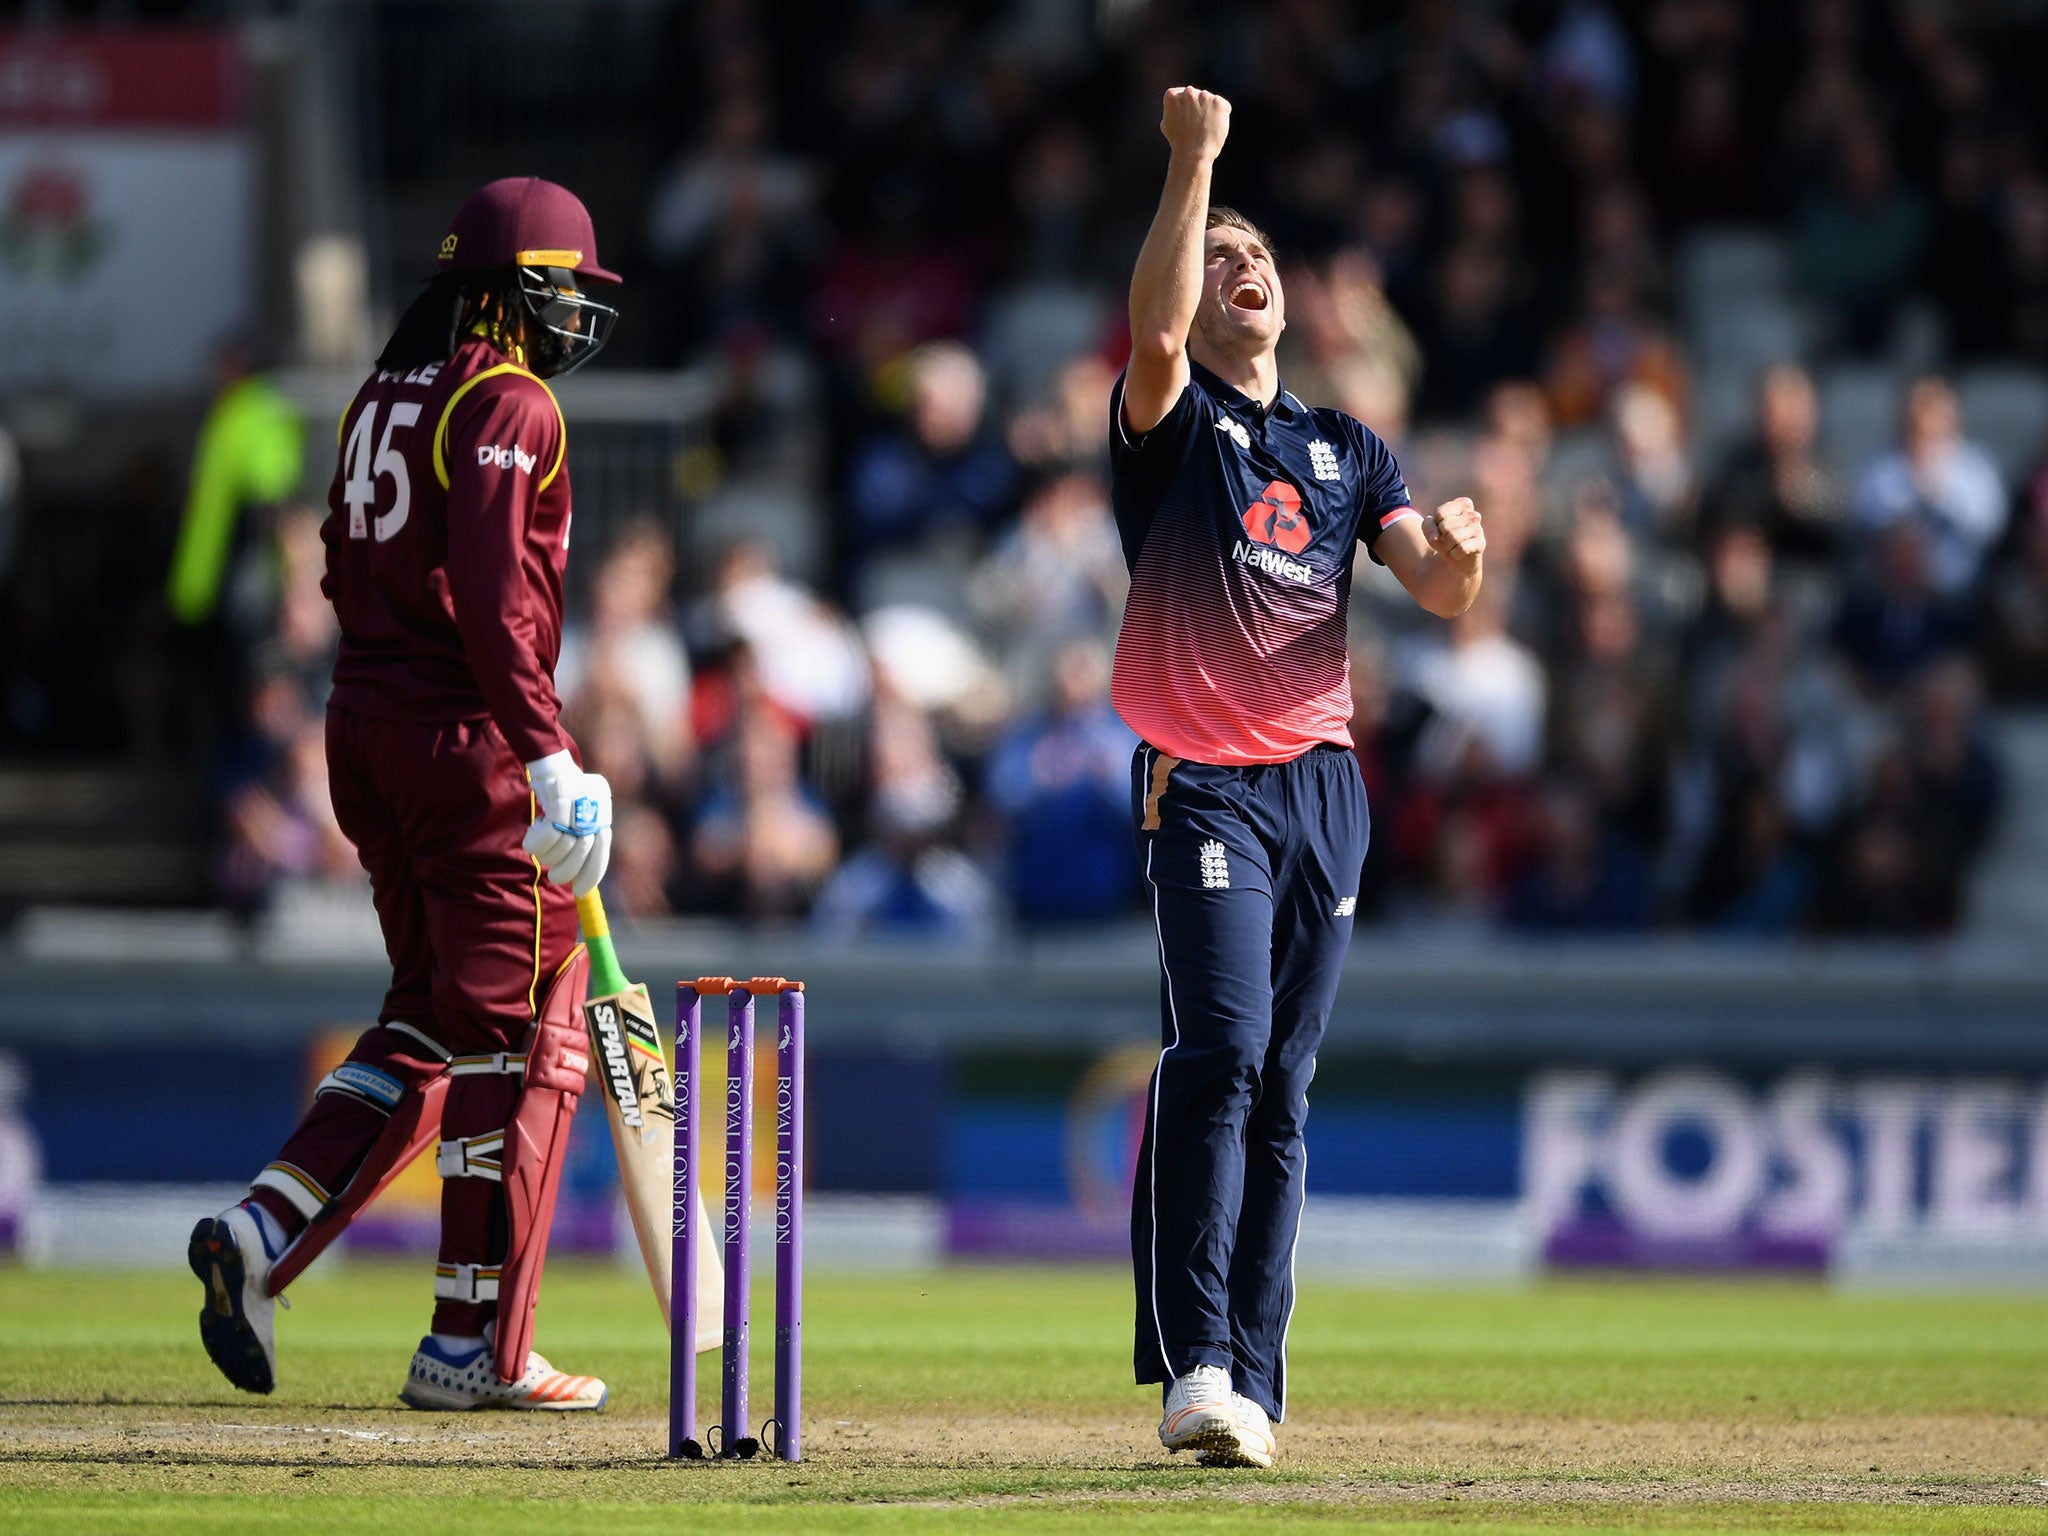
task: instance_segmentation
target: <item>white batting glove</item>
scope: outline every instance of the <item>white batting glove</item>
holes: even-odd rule
[[[573,892],[579,899],[599,884],[608,866],[612,837],[612,794],[606,778],[580,769],[566,750],[526,764],[529,779],[539,803],[539,814],[522,841],[523,850],[546,868],[551,884],[573,884]]]

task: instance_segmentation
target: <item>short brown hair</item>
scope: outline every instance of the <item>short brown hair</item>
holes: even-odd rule
[[[1221,227],[1240,230],[1248,234],[1264,247],[1270,257],[1275,254],[1274,245],[1270,237],[1246,215],[1227,205],[1210,205],[1206,216],[1205,231]]]

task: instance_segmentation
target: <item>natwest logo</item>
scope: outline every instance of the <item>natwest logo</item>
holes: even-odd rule
[[[1298,554],[1309,545],[1311,532],[1302,511],[1301,495],[1295,487],[1283,480],[1276,479],[1269,482],[1261,493],[1261,499],[1247,508],[1243,515],[1244,526],[1251,539],[1260,544],[1276,546],[1290,554]]]
[[[1258,569],[1277,577],[1304,585],[1312,585],[1314,577],[1313,569],[1306,564],[1292,559],[1275,549],[1238,540],[1233,544],[1232,557],[1237,563]]]
[[[509,448],[480,444],[476,451],[478,467],[496,467],[502,469],[516,469],[522,472],[530,472],[537,464],[537,456],[527,453],[516,444]]]

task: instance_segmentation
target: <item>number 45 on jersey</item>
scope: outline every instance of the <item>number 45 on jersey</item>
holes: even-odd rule
[[[345,448],[347,474],[342,493],[349,515],[348,535],[352,540],[369,537],[373,528],[376,541],[385,543],[404,527],[410,511],[410,488],[405,456],[392,443],[393,433],[416,425],[423,407],[417,402],[391,403],[373,458],[371,448],[376,429],[378,402],[372,399],[357,418]],[[368,513],[378,500],[376,480],[388,476],[394,484],[390,510],[372,519]]]

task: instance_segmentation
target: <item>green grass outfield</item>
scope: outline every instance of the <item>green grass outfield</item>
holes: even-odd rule
[[[1208,1533],[1300,1528],[1365,1531],[2048,1532],[2048,1299],[1852,1298],[1793,1284],[1554,1283],[1514,1292],[1417,1292],[1307,1286],[1292,1334],[1293,1408],[1272,1473],[1201,1471],[1161,1453],[1153,1436],[1157,1396],[1127,1385],[1129,1283],[1105,1271],[961,1269],[915,1276],[812,1275],[806,1321],[807,1461],[675,1466],[663,1461],[666,1343],[644,1283],[608,1266],[552,1267],[537,1341],[558,1367],[605,1376],[614,1394],[604,1415],[414,1415],[394,1400],[425,1313],[420,1269],[361,1264],[309,1277],[280,1321],[282,1386],[267,1400],[233,1394],[197,1349],[198,1284],[185,1275],[0,1272],[0,1532],[778,1532],[1071,1531]],[[770,1404],[766,1288],[757,1310],[756,1416]],[[704,1357],[707,1408],[716,1357]]]

